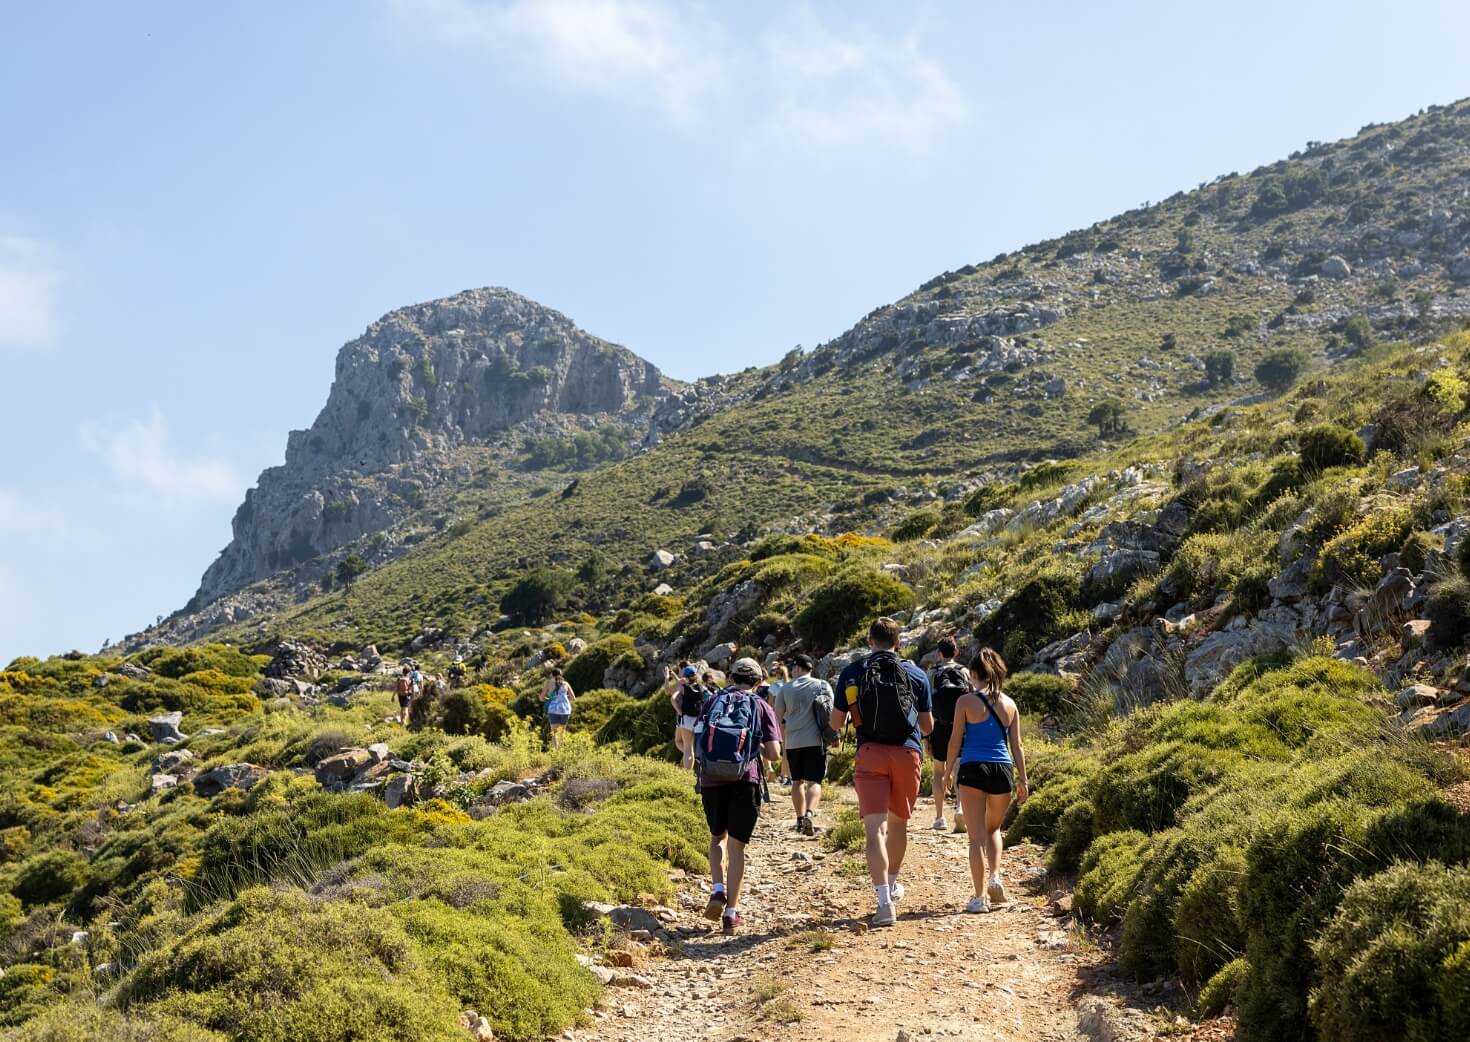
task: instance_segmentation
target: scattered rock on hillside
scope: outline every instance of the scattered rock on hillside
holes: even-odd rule
[[[215,768],[197,777],[193,783],[196,794],[203,797],[213,797],[229,788],[249,789],[270,774],[265,768],[248,763],[238,763]]]
[[[1352,268],[1345,259],[1340,256],[1334,255],[1328,257],[1320,264],[1319,271],[1323,276],[1336,279],[1348,278],[1352,273]]]
[[[384,790],[384,799],[387,806],[392,809],[414,805],[423,795],[423,782],[417,775],[406,773],[397,773],[390,778]]]
[[[195,758],[194,753],[187,749],[177,749],[164,752],[155,757],[150,767],[155,774],[178,774],[190,764]]]
[[[651,554],[647,562],[650,569],[657,571],[665,570],[673,566],[677,559],[675,554],[665,549],[658,549]]]
[[[324,758],[316,765],[314,773],[318,783],[327,786],[340,785],[352,779],[361,770],[378,762],[377,758],[365,748],[350,748]]]
[[[180,730],[183,715],[181,711],[174,711],[169,713],[162,714],[149,718],[148,723],[155,741],[172,744],[186,739],[188,736]]]
[[[143,680],[151,676],[151,670],[135,663],[125,662],[116,670],[120,675],[129,679],[138,680]]]
[[[583,908],[592,915],[605,919],[624,932],[646,931],[652,933],[662,929],[663,924],[654,913],[646,909],[631,905],[617,905],[591,901],[584,903]]]
[[[281,642],[264,671],[264,675],[269,678],[317,680],[329,667],[324,656],[306,643],[286,640]]]

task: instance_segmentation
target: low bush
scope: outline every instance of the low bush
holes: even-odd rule
[[[911,608],[914,603],[914,593],[908,586],[887,574],[859,566],[846,569],[811,592],[807,605],[793,620],[793,628],[808,648],[821,652],[830,650],[852,636],[874,618]]]
[[[1059,715],[1071,709],[1076,698],[1076,688],[1072,682],[1056,674],[1025,672],[1011,674],[1005,685],[1005,693],[1013,699],[1022,713],[1039,717]]]
[[[1028,663],[1037,650],[1084,627],[1089,617],[1080,607],[1081,596],[1079,582],[1075,576],[1058,572],[1044,572],[1026,581],[1003,601],[1000,607],[975,627],[975,640],[1000,650],[1005,660],[1014,667]]]
[[[1317,983],[1310,1000],[1311,1022],[1321,1037],[1353,1042],[1393,1038],[1446,1039],[1470,1037],[1470,866],[1448,867],[1432,862],[1425,864],[1397,864],[1376,875],[1356,881],[1347,890],[1336,913],[1311,947],[1318,963]]]
[[[1299,435],[1298,440],[1300,460],[1304,469],[1310,473],[1318,473],[1330,467],[1361,465],[1365,457],[1366,450],[1362,439],[1355,433],[1337,425],[1325,424],[1310,428]]]
[[[1234,959],[1221,968],[1205,985],[1197,996],[1193,1010],[1195,1016],[1202,1019],[1218,1017],[1236,1004],[1238,994],[1249,971],[1249,963],[1242,957]]]
[[[1350,588],[1364,588],[1373,586],[1383,574],[1380,558],[1401,547],[1411,529],[1408,512],[1400,510],[1375,510],[1329,539],[1323,546],[1314,568],[1313,581],[1321,590],[1334,584]]]
[[[574,733],[581,732],[598,733],[619,709],[636,704],[632,697],[617,689],[597,688],[577,695],[568,730]]]
[[[1443,553],[1443,539],[1430,531],[1414,530],[1408,535],[1399,549],[1400,564],[1417,575],[1424,572],[1434,555]]]
[[[602,687],[604,674],[617,658],[634,650],[633,638],[623,634],[613,634],[592,643],[565,666],[564,675],[575,691],[591,690]]]
[[[1445,650],[1461,647],[1470,639],[1470,580],[1462,575],[1454,575],[1440,581],[1433,586],[1423,608],[1424,616],[1430,623],[1426,636],[1428,643],[1434,648]]]
[[[449,735],[478,735],[493,742],[505,737],[514,726],[516,715],[510,707],[516,692],[486,684],[443,689],[431,710],[431,721]]]
[[[936,510],[920,510],[909,515],[891,530],[889,537],[895,544],[919,539],[930,533],[942,520],[942,514]]]

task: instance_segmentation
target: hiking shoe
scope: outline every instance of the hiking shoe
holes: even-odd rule
[[[891,927],[895,925],[897,920],[896,911],[892,902],[878,906],[870,921],[870,925],[874,928]]]
[[[987,898],[983,896],[975,896],[970,899],[965,908],[966,914],[984,914],[991,911],[991,907]]]
[[[1002,882],[999,876],[992,876],[988,885],[988,896],[991,903],[996,904],[1003,904],[1007,902],[1007,896]]]
[[[948,827],[945,818],[942,816],[936,816],[931,827],[935,831],[943,831]]]
[[[714,921],[718,921],[725,909],[728,897],[722,892],[713,892],[709,898],[703,913],[705,918]]]
[[[905,891],[903,884],[895,880],[890,883],[890,897],[893,904],[897,903],[903,898]]]
[[[807,813],[800,821],[799,829],[805,836],[815,836],[816,831],[813,819]]]
[[[722,934],[729,936],[735,934],[743,925],[743,918],[738,911],[731,910],[726,912],[721,916],[722,930]]]

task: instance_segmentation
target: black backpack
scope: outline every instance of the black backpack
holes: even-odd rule
[[[840,733],[831,726],[831,716],[834,706],[834,699],[824,695],[818,695],[813,701],[812,710],[822,743],[826,747],[836,747],[841,737]]]
[[[943,667],[936,671],[933,678],[932,704],[934,716],[939,723],[948,726],[953,725],[958,699],[970,690],[964,670],[960,666],[952,664]]]
[[[904,745],[914,736],[917,727],[916,698],[914,688],[916,681],[904,668],[901,659],[893,651],[875,651],[865,660],[859,680],[857,707],[860,715],[863,739],[880,744]]]
[[[680,711],[683,716],[690,717],[699,717],[702,713],[707,697],[707,693],[704,687],[697,682],[692,684],[686,683],[681,686],[680,701]]]

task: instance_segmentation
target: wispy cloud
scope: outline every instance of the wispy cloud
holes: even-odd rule
[[[706,98],[723,85],[727,72],[717,25],[697,12],[654,0],[515,0],[506,4],[469,0],[389,0],[393,11],[402,19],[454,44],[492,47],[503,55],[530,54],[553,78],[572,87],[621,96],[648,99],[679,123],[695,121]]]
[[[109,430],[95,422],[85,422],[79,431],[83,448],[102,456],[115,477],[131,486],[178,504],[230,501],[239,499],[247,485],[225,461],[199,457],[187,458],[177,453],[170,443],[167,421],[156,406],[147,420],[131,419]]]
[[[91,540],[96,534],[80,524],[56,501],[44,494],[29,491],[24,493],[14,488],[0,487],[0,537],[12,546],[21,539],[32,543],[54,545],[71,545],[82,539]]]
[[[0,234],[0,350],[45,346],[54,340],[60,329],[56,297],[62,279],[61,270],[50,250],[30,238]]]
[[[943,135],[968,121],[970,112],[963,94],[940,60],[924,52],[915,35],[892,41],[840,35],[806,14],[792,27],[767,37],[768,72],[776,100],[766,124],[770,135],[792,146],[808,150],[834,150],[860,146],[874,146],[920,156],[930,151]]]

